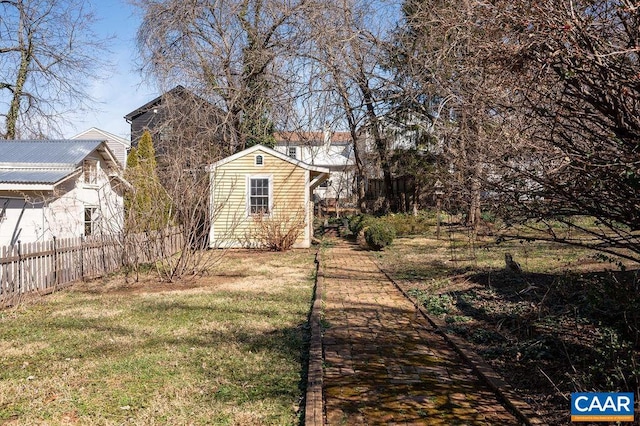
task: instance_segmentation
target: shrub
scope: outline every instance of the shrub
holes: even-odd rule
[[[360,234],[368,225],[374,218],[371,216],[363,214],[359,214],[350,217],[348,222],[349,230],[356,236]]]
[[[281,210],[277,211],[274,210],[271,216],[255,215],[253,217],[254,226],[246,237],[248,246],[255,246],[273,251],[286,251],[292,248],[298,238],[304,231],[305,223],[304,216],[304,212],[300,211],[291,213],[284,209],[285,213]]]
[[[427,233],[431,227],[430,219],[426,215],[422,214],[415,216],[411,214],[391,214],[382,218],[382,219],[394,228],[397,236],[418,235]]]
[[[391,244],[396,235],[395,234],[395,229],[390,225],[380,220],[372,220],[368,225],[364,231],[364,237],[369,247],[375,250],[380,250]]]

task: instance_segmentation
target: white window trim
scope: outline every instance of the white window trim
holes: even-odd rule
[[[82,218],[83,218],[82,234],[86,237],[92,235],[97,235],[98,233],[100,221],[100,215],[101,213],[99,207],[96,205],[84,205]],[[92,210],[91,223],[90,221],[91,227],[91,233],[86,235],[86,227],[88,222],[86,220],[86,211],[90,209]]]
[[[91,188],[97,188],[99,185],[99,170],[100,162],[96,159],[89,158],[84,160],[83,161],[83,172],[82,176],[84,187]],[[92,176],[95,180],[94,182],[90,182]],[[86,174],[89,173],[90,175]]]
[[[272,215],[273,211],[274,194],[273,193],[273,175],[247,175],[246,178],[246,217],[251,217],[255,215],[251,213],[251,179],[268,179],[268,189],[269,193],[268,206],[269,211],[267,215],[264,215],[264,217],[269,217]]]
[[[290,158],[297,159],[298,159],[298,151],[297,147],[293,146],[289,146],[287,150],[287,154]],[[293,155],[291,155],[292,153],[293,150]]]

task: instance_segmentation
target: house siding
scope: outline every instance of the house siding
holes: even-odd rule
[[[13,244],[19,241],[24,242],[48,241],[54,237],[59,238],[78,237],[84,233],[84,208],[89,206],[98,208],[100,220],[98,233],[113,235],[122,232],[123,220],[123,198],[121,193],[114,188],[105,170],[104,162],[99,155],[95,153],[86,157],[97,161],[97,182],[92,185],[85,184],[83,173],[57,186],[53,192],[17,191],[0,191],[0,212],[6,205],[5,218],[0,223],[0,246]]]
[[[306,184],[309,178],[309,171],[271,155],[264,151],[258,150],[216,168],[212,176],[212,194],[211,207],[212,215],[211,244],[217,247],[234,247],[255,245],[251,237],[256,231],[257,227],[254,218],[247,215],[247,185],[249,176],[270,177],[273,191],[273,209],[270,216],[274,219],[286,221],[301,218],[307,223],[309,216],[308,202],[309,196]],[[301,234],[296,242],[295,247],[308,247],[310,240],[308,226],[304,226]],[[263,155],[264,162],[262,166],[255,166],[255,155]]]
[[[344,202],[353,201],[356,194],[355,189],[355,161],[353,157],[352,143],[329,143],[317,145],[311,144],[303,144],[290,141],[285,143],[280,142],[273,149],[288,156],[289,147],[295,147],[296,151],[297,159],[311,165],[316,165],[329,168],[331,172],[329,177],[330,185],[316,188],[314,194],[317,200],[334,200],[338,199]]]
[[[111,135],[96,128],[92,128],[74,137],[73,139],[81,139],[104,140],[118,162],[123,169],[126,165],[127,155],[131,143],[122,138],[115,139],[117,135]]]

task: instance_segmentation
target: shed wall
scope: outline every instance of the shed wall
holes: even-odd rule
[[[307,224],[309,215],[308,204],[309,196],[307,186],[309,171],[262,151],[258,150],[218,167],[212,175],[212,194],[211,207],[212,217],[211,244],[215,247],[239,247],[256,245],[256,234],[260,232],[259,221],[247,213],[247,191],[248,177],[270,177],[272,184],[273,208],[269,217],[264,220],[288,223],[303,222],[302,231],[296,242],[295,247],[309,247],[310,237]],[[258,167],[255,162],[256,155],[262,155],[265,163]]]

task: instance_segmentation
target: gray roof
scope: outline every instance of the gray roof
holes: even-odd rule
[[[100,140],[46,140],[42,141],[30,140],[0,140],[0,183],[54,184],[77,171],[86,157],[104,142]]]
[[[3,170],[0,169],[0,183],[18,183],[41,184],[54,184],[63,179],[76,170],[71,169],[49,170],[31,170],[25,169]]]
[[[84,158],[97,148],[104,141],[98,140],[50,140],[44,141],[26,140],[22,141],[10,140],[5,141],[0,141],[0,166],[16,165],[36,165],[43,166],[48,165],[63,166],[70,166],[74,167],[80,165]]]

